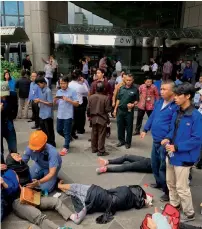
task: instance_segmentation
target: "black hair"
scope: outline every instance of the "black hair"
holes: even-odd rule
[[[26,70],[22,69],[24,70],[21,70],[21,76],[25,76],[26,74]]]
[[[71,75],[71,79],[77,81],[79,77],[83,76],[82,75],[82,74],[81,70],[74,70]]]
[[[63,76],[59,79],[62,81],[63,81],[67,83],[69,83],[70,80],[68,76]]]
[[[86,58],[82,58],[82,61],[85,62],[86,62]]]
[[[130,73],[125,74],[129,77],[132,77],[134,80],[134,75]]]
[[[98,81],[96,85],[96,92],[101,93],[103,93],[105,88],[104,83],[99,81]]]
[[[40,76],[36,78],[35,82],[36,84],[40,83],[44,83],[47,84],[47,83],[44,77]]]
[[[45,74],[45,72],[43,71],[38,71],[37,75],[40,77],[43,77]]]
[[[26,59],[29,55],[30,54],[26,54],[25,58],[26,56]]]
[[[111,76],[116,78],[117,77],[117,73],[115,72],[114,72],[111,74],[113,75]]]
[[[99,68],[95,71],[99,71],[103,74],[105,74],[105,71],[102,69]]]
[[[193,85],[187,82],[183,82],[185,83],[181,84],[174,88],[174,93],[178,95],[182,95],[182,94],[186,95],[190,95],[190,98],[188,99],[192,100],[194,97],[196,91]]]
[[[4,72],[4,81],[6,81],[5,75],[8,74],[9,74],[9,77],[8,81],[10,81],[12,79],[10,73],[11,72],[6,71],[8,72]]]
[[[145,77],[145,81],[148,80],[153,80],[151,75],[149,75]]]
[[[181,74],[177,74],[176,77],[176,78],[180,80],[182,76]]]

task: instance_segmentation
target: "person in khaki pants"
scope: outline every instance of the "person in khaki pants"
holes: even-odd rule
[[[25,71],[27,70],[22,70],[21,73],[21,77],[16,83],[16,89],[18,89],[19,99],[18,116],[19,119],[23,118],[27,119],[28,117],[29,103],[28,99],[29,95],[30,85],[31,82],[29,78],[29,73]],[[24,115],[23,112],[23,107],[24,109]]]
[[[191,102],[195,94],[195,90],[193,86],[189,83],[184,83],[175,88],[175,103],[179,105],[179,109],[173,116],[170,128],[170,131],[166,138],[160,143],[166,147],[167,154],[166,163],[166,180],[169,191],[170,202],[173,206],[178,208],[181,205],[184,214],[182,214],[181,218],[181,222],[187,222],[195,219],[195,215],[192,201],[192,197],[189,185],[189,179],[190,169],[199,158],[202,139],[202,115],[192,106]]]

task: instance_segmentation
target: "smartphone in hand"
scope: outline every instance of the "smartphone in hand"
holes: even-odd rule
[[[63,96],[56,96],[55,98],[59,99],[63,99]]]

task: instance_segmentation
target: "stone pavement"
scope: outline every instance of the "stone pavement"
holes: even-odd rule
[[[146,191],[154,195],[154,206],[160,207],[162,204],[159,199],[163,192],[152,189],[149,187],[145,188],[144,184],[155,182],[152,174],[134,173],[121,173],[117,174],[113,173],[103,174],[98,176],[95,171],[98,165],[97,162],[97,156],[91,152],[90,142],[87,141],[90,137],[90,130],[87,121],[86,128],[86,133],[83,135],[79,135],[79,139],[72,142],[71,145],[70,152],[67,156],[63,157],[63,166],[60,176],[65,176],[67,181],[70,183],[72,182],[86,184],[94,184],[99,185],[105,188],[113,188],[122,185],[138,184],[143,186]],[[47,213],[48,218],[52,220],[59,225],[66,225],[73,229],[139,229],[142,221],[146,213],[153,213],[153,208],[150,209],[132,210],[121,212],[117,212],[113,221],[107,224],[103,225],[96,224],[95,219],[100,213],[89,215],[84,220],[81,225],[76,225],[69,221],[65,222],[57,213],[49,211]],[[121,156],[125,154],[130,154],[141,155],[146,157],[150,157],[150,153],[152,141],[151,136],[147,135],[145,139],[141,140],[138,136],[133,138],[132,147],[126,151],[125,147],[118,148],[114,147],[117,142],[116,123],[114,119],[112,121],[112,133],[110,138],[106,142],[107,151],[111,154],[106,158],[113,158]],[[202,171],[198,170],[194,170],[193,175],[192,190],[196,213],[196,220],[193,222],[180,227],[182,228],[202,228],[202,215],[199,214],[200,210],[199,206],[202,201]],[[27,145],[32,124],[24,120],[16,120],[15,125],[17,134],[18,146],[18,152],[22,153]],[[17,217],[12,212],[2,224],[2,229],[27,229],[30,223]],[[58,149],[62,148],[63,140],[56,132],[56,141]],[[4,143],[5,147],[8,144]]]

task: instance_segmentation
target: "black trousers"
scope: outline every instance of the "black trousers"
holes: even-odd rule
[[[38,104],[33,101],[31,102],[32,110],[32,120],[35,121],[35,126],[38,128],[40,124],[39,112],[39,108]]]
[[[74,108],[74,117],[72,131],[72,136],[76,135],[76,132],[80,133],[84,133],[85,131],[86,115],[87,99],[86,97],[83,97],[83,103],[77,107]]]
[[[152,159],[139,156],[133,155],[124,155],[124,156],[114,159],[109,160],[109,165],[112,164],[116,164],[121,166],[119,166],[107,167],[107,172],[125,172],[129,171],[147,173],[152,173],[151,162],[151,160]],[[126,162],[128,163],[125,163]]]
[[[53,120],[52,118],[42,119],[40,117],[40,127],[43,132],[46,133],[46,134],[48,138],[47,143],[51,144],[52,146],[56,147],[55,138],[54,127]]]
[[[117,117],[117,121],[118,137],[119,142],[121,142],[123,144],[127,143],[125,144],[131,145],[133,129],[134,109],[130,112],[121,110],[122,109],[118,109]],[[126,138],[125,135],[125,131],[126,133]]]
[[[137,132],[141,132],[140,131],[142,124],[142,122],[146,111],[148,117],[151,115],[152,111],[153,110],[143,110],[138,108],[137,119],[136,123],[136,127],[135,131]]]

